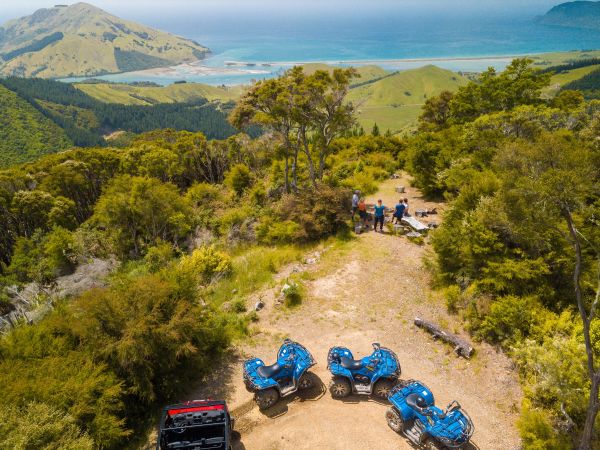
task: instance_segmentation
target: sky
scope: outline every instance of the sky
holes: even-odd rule
[[[377,14],[392,11],[397,13],[401,11],[408,15],[439,14],[452,14],[487,15],[498,14],[539,15],[544,13],[562,0],[91,0],[87,1],[116,15],[133,20],[147,19],[154,16],[173,17],[182,13],[196,15],[211,15],[216,18],[231,14],[266,13],[274,16],[291,14],[310,15],[315,13],[330,14],[334,13],[351,15],[368,13]],[[19,1],[3,0],[0,4],[0,21],[27,15],[40,8],[50,7],[57,3],[72,3],[58,0],[23,0]]]

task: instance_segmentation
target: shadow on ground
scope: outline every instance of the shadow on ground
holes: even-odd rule
[[[233,378],[236,366],[240,365],[243,359],[239,353],[234,351],[224,355],[211,372],[201,379],[197,384],[188,394],[188,399],[206,399],[208,398],[222,400],[220,399],[229,400],[231,395],[234,391],[234,385]]]
[[[312,376],[314,385],[310,388],[298,391],[290,396],[281,399],[272,407],[267,410],[261,412],[267,417],[273,419],[280,417],[288,412],[288,406],[290,403],[299,402],[316,401],[323,397],[327,390],[325,385],[319,376],[312,372]]]

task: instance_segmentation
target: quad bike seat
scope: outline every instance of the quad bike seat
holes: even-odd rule
[[[271,378],[278,374],[283,368],[284,367],[276,362],[275,364],[268,366],[267,365],[258,367],[257,369],[257,373],[261,376],[265,378]]]
[[[427,407],[427,405],[424,399],[417,394],[415,393],[414,393],[407,396],[405,402],[406,400],[407,405],[413,408],[418,410],[422,410]]]
[[[360,360],[356,360],[349,358],[345,357],[341,357],[340,359],[340,363],[343,368],[350,370],[358,370],[362,368],[364,363]]]

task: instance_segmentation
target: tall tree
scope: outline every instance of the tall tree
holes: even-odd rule
[[[498,156],[499,166],[503,172],[504,188],[508,193],[516,193],[527,201],[530,207],[542,211],[548,219],[546,223],[531,224],[538,227],[559,227],[555,236],[565,236],[573,250],[572,257],[573,270],[572,277],[573,296],[581,321],[587,361],[587,371],[590,383],[589,396],[585,422],[579,446],[579,450],[591,450],[594,424],[600,408],[600,366],[597,361],[598,357],[594,349],[597,344],[592,337],[592,324],[598,317],[597,311],[600,300],[600,244],[597,232],[593,231],[597,226],[598,206],[589,201],[600,194],[600,167],[591,150],[569,135],[555,135],[545,134],[534,144],[521,143],[510,146]]]
[[[323,177],[325,160],[331,149],[331,143],[335,138],[344,134],[354,125],[354,106],[346,101],[351,81],[356,75],[355,69],[335,69],[332,73],[320,70],[308,76],[304,72],[302,67],[294,67],[278,78],[257,83],[240,101],[230,117],[231,123],[238,128],[246,128],[253,123],[269,129],[281,139],[284,152],[285,168],[285,188],[288,193],[291,186],[297,187],[298,156],[302,153],[306,158],[310,180],[314,184]],[[317,170],[313,157],[315,152],[320,163]],[[290,183],[290,162],[292,179]]]

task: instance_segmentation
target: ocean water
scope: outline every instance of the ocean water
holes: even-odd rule
[[[492,66],[502,70],[514,56],[551,52],[600,48],[600,31],[585,30],[543,25],[536,22],[532,15],[520,16],[508,15],[488,17],[484,14],[472,17],[463,17],[459,14],[433,17],[427,14],[406,16],[396,10],[386,14],[362,15],[356,18],[350,14],[323,16],[315,18],[288,16],[269,19],[263,15],[246,16],[231,14],[220,17],[189,14],[185,17],[146,17],[142,22],[195,40],[211,49],[213,54],[202,64],[216,69],[208,74],[199,74],[187,68],[175,69],[171,74],[127,73],[100,77],[115,81],[152,81],[166,85],[177,80],[197,81],[215,85],[248,83],[252,80],[274,76],[296,62],[325,62],[342,66],[373,63],[391,70],[402,70],[431,64],[457,71],[480,71]],[[233,67],[230,62],[239,62],[245,65]]]

